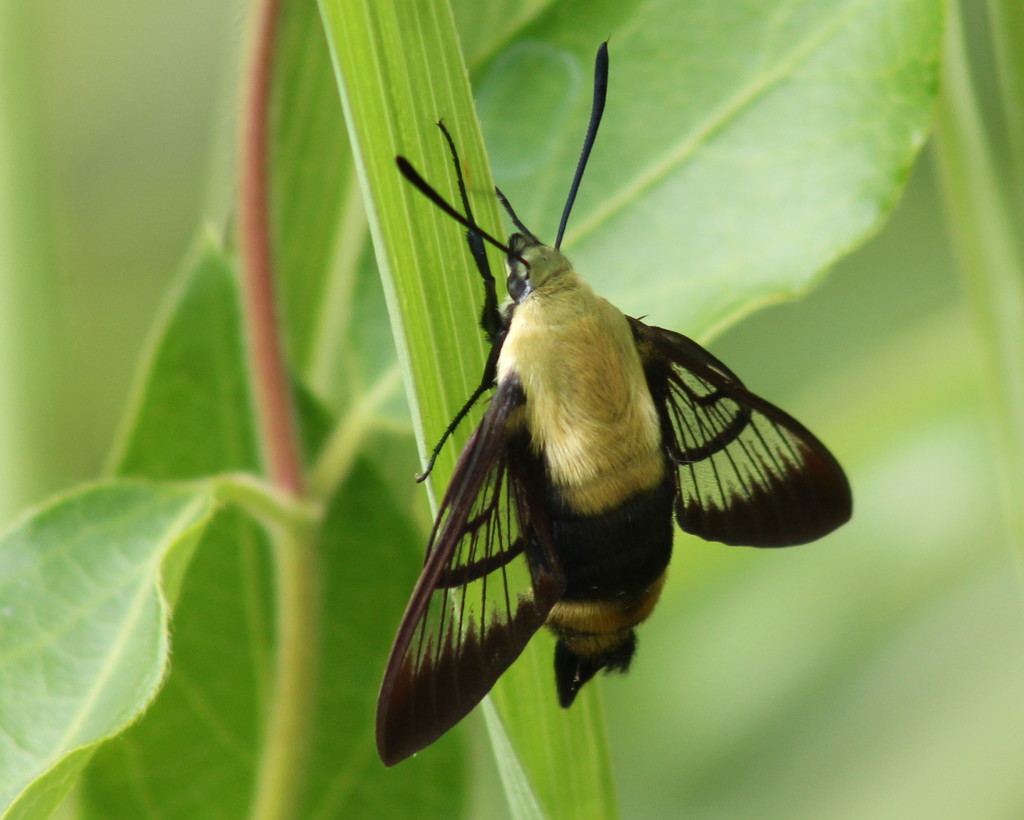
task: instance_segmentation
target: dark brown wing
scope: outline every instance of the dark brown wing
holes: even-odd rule
[[[678,465],[676,515],[680,528],[704,538],[736,545],[775,547],[799,544],[819,538],[847,521],[853,509],[849,485],[840,465],[819,440],[791,416],[748,391],[726,366],[688,337],[631,319],[651,393],[659,412],[667,454]]]
[[[554,553],[545,505],[542,466],[509,421],[524,399],[517,383],[499,384],[481,422],[463,451],[441,505],[431,538],[426,561],[399,628],[384,677],[377,710],[377,742],[382,761],[391,766],[430,744],[470,712],[523,650],[563,592],[564,580]]]

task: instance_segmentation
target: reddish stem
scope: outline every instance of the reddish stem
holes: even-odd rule
[[[259,0],[257,9],[250,61],[245,74],[241,118],[240,170],[238,208],[243,300],[262,452],[269,479],[277,487],[296,496],[302,489],[302,469],[289,380],[286,374],[279,326],[277,321],[269,215],[269,103],[276,30],[279,14],[279,0]]]

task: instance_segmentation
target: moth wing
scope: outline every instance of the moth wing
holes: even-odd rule
[[[423,569],[404,614],[385,672],[377,708],[377,746],[383,761],[391,766],[433,742],[474,708],[522,651],[564,591],[564,580],[553,549],[545,502],[542,466],[509,421],[524,399],[517,384],[508,381],[497,388],[481,422],[462,453],[440,507]]]
[[[852,498],[847,478],[835,458],[815,436],[791,416],[747,390],[735,374],[695,342],[683,335],[631,319],[650,389],[660,415],[666,451],[676,466],[676,516],[681,529],[707,539],[735,545],[778,547],[799,544],[819,538],[846,522],[852,513]]]

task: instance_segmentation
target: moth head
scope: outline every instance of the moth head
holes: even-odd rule
[[[508,270],[507,288],[510,296],[514,302],[520,303],[533,291],[558,278],[571,270],[571,266],[567,258],[558,250],[542,243],[530,234],[514,233],[509,237],[508,246],[510,251],[506,259]]]

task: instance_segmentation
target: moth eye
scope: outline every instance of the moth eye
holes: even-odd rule
[[[513,272],[509,274],[507,286],[510,297],[517,303],[521,301],[532,289],[530,281],[528,276],[523,276]]]

